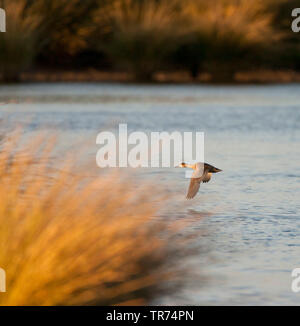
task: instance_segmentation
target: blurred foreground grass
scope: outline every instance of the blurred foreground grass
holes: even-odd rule
[[[0,265],[7,273],[7,293],[0,293],[0,305],[107,305],[128,304],[133,305],[148,304],[166,294],[175,295],[189,277],[189,271],[180,259],[191,254],[184,236],[175,236],[178,225],[174,228],[167,222],[155,217],[168,196],[162,191],[154,190],[152,184],[141,185],[119,173],[101,173],[96,179],[84,177],[88,170],[74,170],[71,157],[52,162],[55,142],[39,136],[26,142],[22,139],[22,133],[12,133],[3,137],[0,143]]]

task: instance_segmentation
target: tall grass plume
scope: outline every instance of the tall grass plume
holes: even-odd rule
[[[105,6],[101,7],[95,16],[95,23],[98,27],[95,37],[100,37],[99,48],[106,53],[116,65],[133,73],[136,79],[144,81],[151,80],[154,74],[158,69],[162,69],[165,64],[168,57],[176,46],[180,31],[177,26],[179,18],[179,3],[177,0],[161,1],[150,0],[146,1],[126,0],[114,0],[107,1]]]
[[[38,137],[26,142],[19,136],[7,134],[0,141],[0,267],[6,271],[7,279],[7,293],[0,293],[0,305],[106,305],[129,304],[149,304],[167,291],[176,294],[187,275],[180,258],[188,253],[187,247],[167,223],[155,217],[166,197],[164,192],[157,191],[153,192],[153,184],[139,185],[121,173],[101,173],[97,178],[87,177],[87,170],[74,170],[72,161],[68,158],[59,159],[52,153],[56,142]]]

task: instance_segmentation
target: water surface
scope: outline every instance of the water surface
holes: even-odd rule
[[[127,123],[130,130],[151,131],[205,131],[205,160],[223,170],[210,183],[202,186],[199,194],[191,203],[191,210],[186,211],[186,218],[193,212],[205,217],[192,216],[195,229],[205,228],[205,239],[211,249],[212,259],[204,266],[199,256],[199,269],[204,269],[209,278],[206,287],[194,286],[194,291],[188,290],[178,299],[164,298],[159,303],[185,303],[217,305],[234,304],[265,304],[270,305],[281,304],[300,305],[300,293],[291,292],[291,270],[300,266],[300,93],[300,85],[247,86],[155,85],[145,86],[109,84],[29,84],[17,86],[0,86],[0,117],[10,124],[25,123],[28,131],[38,130],[46,127],[63,133],[63,141],[69,144],[88,139],[93,147],[98,132],[104,129],[113,128],[119,123]],[[181,171],[170,169],[159,170],[162,180],[175,180],[178,193],[184,197],[188,184]],[[90,153],[93,160],[95,153]]]

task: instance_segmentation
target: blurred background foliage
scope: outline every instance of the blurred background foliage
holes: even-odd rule
[[[300,70],[300,48],[299,35],[291,31],[291,10],[300,4],[295,0],[209,0],[64,0],[1,0],[0,5],[7,13],[7,33],[0,33],[0,73],[5,81],[17,80],[24,69],[36,70],[41,69],[73,69],[77,70],[91,68],[107,71],[122,71],[132,74],[136,80],[147,81],[153,79],[154,74],[160,71],[188,71],[193,78],[197,78],[200,73],[209,73],[214,81],[232,81],[235,73],[242,70],[265,69],[285,69]]]

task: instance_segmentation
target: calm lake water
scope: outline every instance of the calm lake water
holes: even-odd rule
[[[216,305],[239,304],[276,305],[280,304],[300,305],[300,293],[291,292],[291,271],[300,265],[300,85],[247,86],[157,85],[144,86],[109,84],[29,84],[16,86],[0,86],[0,103],[11,102],[0,106],[0,117],[12,124],[26,123],[28,130],[38,130],[46,127],[63,133],[63,141],[69,144],[91,138],[94,150],[90,157],[95,160],[95,140],[98,132],[121,123],[127,123],[129,129],[144,131],[205,131],[205,160],[223,170],[213,178],[211,182],[201,186],[200,193],[190,204],[185,213],[192,221],[191,227],[199,230],[199,242],[203,236],[210,249],[210,259],[205,262],[199,257],[199,267],[209,279],[204,287],[195,285],[193,291],[187,289],[180,298],[163,298],[160,303],[184,303]],[[184,197],[189,181],[183,177],[183,171],[179,169],[163,169],[154,173],[160,174],[162,182],[175,179],[178,193]]]

